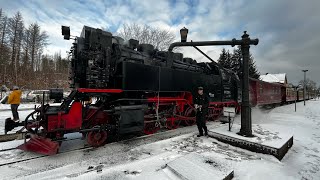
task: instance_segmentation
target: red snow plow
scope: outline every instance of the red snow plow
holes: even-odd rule
[[[57,142],[52,141],[48,138],[40,137],[42,136],[32,135],[29,141],[17,147],[17,149],[21,149],[22,150],[35,152],[40,154],[49,155],[53,155],[57,153],[59,149],[59,143]]]

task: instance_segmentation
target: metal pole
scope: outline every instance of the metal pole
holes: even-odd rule
[[[243,43],[241,46],[243,60],[242,87],[242,95],[241,114],[241,125],[240,134],[246,136],[252,136],[252,128],[251,109],[249,99],[249,57],[250,39],[248,33],[247,35],[245,30],[243,36],[242,34],[242,39]]]
[[[309,70],[302,70],[304,73],[304,89],[303,93],[304,105],[305,107],[305,103],[306,89],[306,72]]]
[[[232,47],[236,45],[242,45],[244,43],[242,38],[242,40],[231,39],[233,40],[229,41],[209,41],[191,42],[175,42],[170,45],[168,49],[169,52],[173,52],[172,51],[174,47],[189,46],[210,46],[227,45],[231,45]],[[256,45],[260,42],[259,41],[258,39],[250,39],[248,40],[250,41],[245,43],[250,44]]]
[[[231,121],[230,112],[228,112],[229,117],[228,115],[229,127],[229,131],[231,131]]]
[[[306,71],[304,71],[304,105],[305,107],[305,103],[306,89]]]
[[[297,94],[297,87],[295,87],[295,95],[296,93],[295,102],[295,113],[296,111],[296,106]]]
[[[215,61],[202,51],[197,47],[195,46],[193,46],[194,48],[198,50],[198,51],[212,62],[216,64],[217,64]]]

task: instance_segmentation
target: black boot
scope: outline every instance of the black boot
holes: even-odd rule
[[[205,136],[208,136],[208,132],[207,127],[205,124],[204,127]]]
[[[205,132],[205,136],[208,136],[208,132],[206,130]]]
[[[203,136],[203,134],[198,134],[197,137],[199,137]]]

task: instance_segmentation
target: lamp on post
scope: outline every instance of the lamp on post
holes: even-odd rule
[[[180,29],[181,41],[182,42],[186,42],[187,40],[188,29],[184,27],[185,28]]]
[[[306,88],[306,72],[309,70],[302,70],[303,73],[304,71],[304,84],[303,85],[304,89],[303,93],[304,105],[305,107],[305,102]]]
[[[62,35],[63,35],[65,40],[69,40],[70,38],[70,27],[64,26],[62,26]]]

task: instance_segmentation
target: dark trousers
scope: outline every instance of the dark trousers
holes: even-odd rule
[[[13,120],[19,120],[18,108],[19,104],[11,104],[11,109],[13,117]]]
[[[204,131],[206,136],[208,134],[207,130],[206,121],[206,113],[202,112],[197,112],[196,117],[196,121],[199,132],[199,135],[203,135],[203,129]]]

